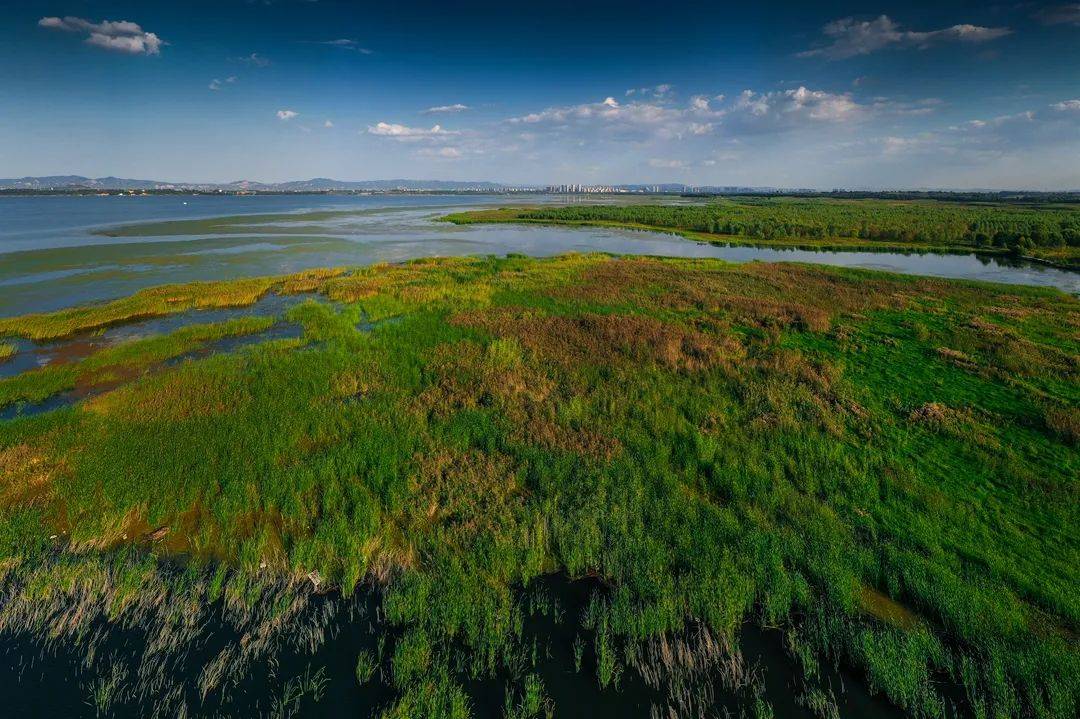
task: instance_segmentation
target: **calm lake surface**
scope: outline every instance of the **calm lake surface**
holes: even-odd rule
[[[906,273],[1054,287],[1080,294],[1080,274],[1012,259],[959,255],[783,250],[748,247],[723,247],[692,242],[671,234],[607,229],[498,225],[457,226],[435,221],[440,215],[468,208],[508,204],[597,201],[542,197],[402,195],[362,196],[261,195],[257,196],[154,196],[138,197],[56,196],[0,197],[0,316],[48,310],[125,295],[144,287],[165,283],[291,272],[305,268],[391,262],[426,256],[522,253],[541,257],[569,252],[601,252],[719,258],[734,261],[797,261],[887,270]],[[279,219],[242,233],[215,233],[212,228],[180,234],[110,237],[99,233],[119,226],[171,220],[295,212],[296,220]],[[325,210],[349,212],[329,219],[306,220],[303,213]],[[602,202],[658,201],[654,198],[602,198]]]

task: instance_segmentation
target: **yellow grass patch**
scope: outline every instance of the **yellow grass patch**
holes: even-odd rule
[[[45,502],[50,498],[54,480],[62,467],[62,463],[54,460],[43,453],[38,449],[25,444],[19,444],[0,450],[0,506],[26,506]]]
[[[82,407],[93,414],[137,421],[176,421],[197,416],[213,416],[227,413],[234,410],[247,399],[235,387],[227,384],[226,379],[195,366],[182,371],[173,372],[149,378],[144,381],[120,387],[87,400]]]
[[[905,630],[912,630],[922,624],[922,619],[913,611],[874,588],[863,586],[860,590],[859,598],[862,609],[867,613],[884,622]]]

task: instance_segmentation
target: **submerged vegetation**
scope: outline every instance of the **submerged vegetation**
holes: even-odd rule
[[[231,281],[201,282],[155,287],[140,291],[128,297],[101,304],[77,307],[49,313],[32,314],[0,319],[0,336],[19,336],[38,341],[54,340],[131,321],[177,314],[188,311],[249,306],[272,291],[282,294],[293,294],[311,291],[323,281],[340,273],[340,270],[309,270],[288,276],[255,278]]]
[[[49,339],[155,314],[250,303],[269,291],[321,293],[288,312],[304,336],[176,363],[151,373],[117,374],[116,366],[147,367],[213,336],[261,331],[267,320],[191,328],[101,350],[77,362],[18,375],[0,384],[9,396],[41,398],[88,378],[115,377],[111,389],[70,407],[0,423],[0,629],[78,638],[102,618],[124,626],[161,614],[155,648],[191,640],[197,621],[184,610],[218,600],[258,615],[238,652],[207,664],[200,678],[204,700],[297,616],[314,617],[300,588],[352,592],[369,580],[381,588],[379,613],[392,629],[387,643],[363,650],[349,670],[362,685],[382,675],[394,690],[382,708],[386,717],[471,715],[470,682],[507,676],[506,716],[547,716],[554,708],[522,628],[525,615],[559,616],[551,599],[521,589],[555,572],[601,581],[563,651],[575,668],[613,689],[634,678],[660,693],[660,712],[699,713],[711,700],[710,678],[744,698],[744,716],[772,716],[760,676],[740,658],[736,639],[745,622],[780,628],[805,680],[799,702],[822,717],[835,713],[837,690],[821,680],[833,665],[854,666],[869,686],[911,716],[1074,717],[1080,707],[1080,497],[1080,300],[1056,291],[793,265],[575,255],[541,261],[520,257],[429,260],[299,276],[162,288],[104,305],[0,321],[0,334]],[[277,707],[284,712],[325,690],[325,677],[315,669],[287,685]],[[102,712],[127,691],[119,668],[92,687],[93,705]]]
[[[1066,205],[1021,206],[990,203],[954,203],[926,201],[842,200],[797,198],[740,198],[688,205],[578,205],[519,209],[505,208],[451,214],[445,219],[462,224],[477,222],[537,222],[672,229],[707,241],[746,242],[807,246],[822,249],[960,249],[989,252],[1008,252],[1080,268],[1080,209]]]

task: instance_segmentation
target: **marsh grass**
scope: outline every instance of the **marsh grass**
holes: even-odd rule
[[[0,342],[0,364],[12,358],[17,353],[18,349],[14,343],[6,342]]]
[[[225,338],[256,334],[270,329],[277,320],[272,317],[243,317],[212,324],[186,326],[169,334],[131,341],[99,350],[78,361],[55,363],[5,379],[0,380],[0,408],[16,402],[36,403],[62,391],[78,389],[85,393],[98,386],[116,384],[132,379],[150,367],[191,352],[211,342]]]
[[[528,223],[670,231],[693,240],[716,243],[826,250],[890,250],[952,252],[963,251],[996,254],[1008,252],[1068,267],[1080,267],[1080,213],[1069,207],[1018,207],[1004,204],[922,201],[849,200],[751,197],[743,198],[720,198],[707,203],[680,205],[579,205],[475,210],[450,214],[441,219],[458,224],[493,223]]]
[[[54,340],[135,320],[170,315],[189,311],[250,306],[271,291],[287,294],[307,292],[329,278],[341,274],[343,270],[331,269],[307,270],[284,277],[266,277],[241,280],[168,285],[146,289],[128,297],[100,304],[9,318],[0,318],[0,336],[20,336],[37,341]]]
[[[967,704],[988,716],[1072,718],[1080,700],[1077,497],[1078,300],[1055,291],[799,266],[574,255],[546,260],[478,258],[422,261],[307,278],[302,285],[339,303],[310,302],[289,311],[305,337],[195,360],[124,381],[76,408],[0,423],[0,566],[7,566],[0,626],[70,637],[92,616],[130,623],[154,616],[150,608],[221,597],[249,638],[206,663],[199,681],[207,697],[271,649],[273,638],[305,626],[309,642],[319,642],[327,620],[309,616],[301,587],[352,590],[369,578],[383,587],[380,614],[397,633],[356,676],[383,665],[396,693],[385,717],[470,716],[466,682],[510,671],[521,682],[506,706],[533,715],[543,692],[527,684],[537,652],[522,634],[526,616],[559,614],[541,593],[521,599],[517,588],[553,571],[602,578],[607,589],[588,605],[573,652],[575,664],[608,688],[645,676],[675,710],[695,712],[722,686],[737,687],[757,716],[768,716],[758,679],[733,647],[743,621],[785,628],[789,650],[807,674],[806,702],[829,715],[828,688],[812,684],[828,663],[854,666],[871,686],[914,717],[945,714],[940,677],[961,686]],[[178,555],[190,561],[191,573],[171,578],[158,571],[157,557]],[[154,646],[182,647],[194,630],[179,621]],[[709,690],[703,676],[727,678]]]

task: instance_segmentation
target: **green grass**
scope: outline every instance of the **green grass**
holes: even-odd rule
[[[100,304],[71,308],[48,313],[40,313],[0,319],[0,336],[20,336],[37,341],[53,340],[136,320],[163,316],[196,310],[250,306],[271,291],[287,294],[309,291],[327,279],[341,274],[341,270],[308,270],[288,276],[254,278],[227,282],[197,282],[179,285],[166,285],[143,290],[128,297]]]
[[[782,197],[725,199],[705,204],[681,205],[584,205],[478,210],[450,214],[442,219],[459,224],[503,222],[613,227],[670,231],[703,242],[825,250],[911,251],[1007,253],[1057,265],[1080,268],[1080,211],[1067,207],[1022,208],[1003,204],[912,201],[803,199]]]
[[[276,321],[274,317],[244,317],[213,324],[186,326],[170,334],[135,340],[100,350],[77,362],[55,363],[5,379],[0,379],[0,408],[18,402],[38,403],[57,393],[78,388],[88,390],[98,386],[118,383],[136,376],[143,371],[167,360],[195,350],[212,341],[230,337],[254,334],[270,329]]]
[[[382,612],[399,634],[387,656],[396,698],[386,717],[471,714],[460,676],[486,677],[521,662],[522,585],[551,572],[601,576],[610,590],[593,597],[575,653],[601,685],[618,686],[632,647],[700,621],[719,637],[733,637],[745,620],[784,627],[803,667],[846,662],[911,716],[943,716],[942,680],[955,683],[984,717],[1073,717],[1080,701],[1080,579],[1078,411],[1080,407],[1080,301],[1055,290],[961,282],[799,265],[588,256],[534,260],[519,257],[426,260],[320,277],[305,285],[338,303],[307,302],[289,313],[305,330],[305,342],[271,342],[132,378],[73,408],[0,424],[0,568],[20,578],[4,611],[79,590],[78,571],[129,545],[232,572],[214,593],[236,594],[267,576],[302,579],[312,573],[348,592],[365,580],[383,585]],[[533,717],[547,705],[539,679],[522,669],[506,711]],[[165,580],[142,566],[102,585],[130,597]],[[809,687],[804,702],[828,708],[828,688]],[[358,659],[357,677],[370,676],[383,656]],[[63,573],[56,567],[54,534],[61,537]],[[113,599],[119,618],[130,602]]]

